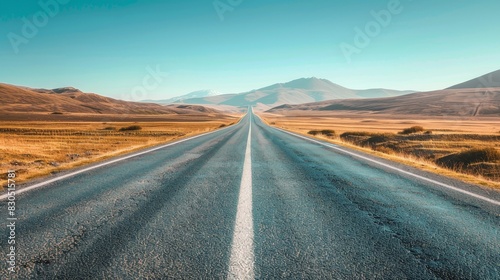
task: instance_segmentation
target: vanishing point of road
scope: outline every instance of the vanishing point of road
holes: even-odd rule
[[[500,279],[500,192],[484,189],[380,159],[338,146],[311,139],[267,126],[251,110],[238,124],[210,133],[85,168],[31,186],[16,196],[19,215],[16,225],[16,273],[8,273],[6,260],[0,263],[0,279]],[[8,251],[6,227],[1,242],[4,259]],[[6,222],[7,202],[4,194],[0,202],[3,218]]]

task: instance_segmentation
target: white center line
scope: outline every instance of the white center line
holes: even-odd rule
[[[249,115],[250,121],[245,156],[242,177],[240,187],[235,225],[231,251],[228,275],[228,279],[254,279],[254,254],[253,243],[254,235],[253,231],[252,198],[252,179],[251,156],[251,130],[252,114],[250,113]]]

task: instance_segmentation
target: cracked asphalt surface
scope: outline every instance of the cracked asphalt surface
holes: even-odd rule
[[[251,125],[251,155],[253,240],[253,275],[258,279],[500,279],[500,206],[428,183],[269,127],[250,112],[240,123],[213,133],[73,176],[17,196],[18,219],[16,226],[17,272],[9,274],[6,261],[0,263],[0,279],[227,279],[248,134]],[[500,193],[391,163],[405,170],[498,200]],[[8,230],[4,227],[1,241],[3,258],[6,259]],[[7,217],[7,204],[4,199],[0,204],[4,224]]]

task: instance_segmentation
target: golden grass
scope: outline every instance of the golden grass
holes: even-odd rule
[[[104,160],[108,158],[186,137],[214,130],[237,122],[239,118],[235,116],[200,122],[183,120],[179,122],[99,122],[62,122],[58,123],[50,122],[4,121],[0,122],[0,169],[4,175],[9,170],[16,170],[18,182],[22,183],[28,180],[91,163]],[[126,131],[118,131],[121,127],[140,126],[142,130]]]
[[[323,140],[347,147],[428,171],[482,186],[500,189],[500,163],[494,163],[493,173],[482,174],[478,173],[472,174],[463,168],[447,169],[436,164],[435,160],[444,156],[471,149],[495,148],[500,150],[500,141],[495,140],[500,136],[497,132],[500,122],[489,120],[463,120],[459,123],[438,119],[407,120],[403,117],[391,119],[381,118],[369,118],[361,116],[339,118],[329,116],[317,117],[295,116],[285,116],[262,113],[261,116],[268,124],[311,137],[308,132],[312,130],[320,131],[327,129],[335,130],[336,136],[330,137],[320,134],[314,136]],[[370,133],[387,133],[389,141],[370,145],[361,145],[362,140],[367,140],[371,136],[359,137],[360,141],[348,141],[344,138],[339,137],[343,132],[364,131]],[[432,136],[398,135],[396,133],[415,125],[421,125],[427,130],[432,130]],[[432,140],[428,141],[421,140],[427,138]]]
[[[310,111],[306,111],[295,114],[282,115],[267,113],[261,113],[260,115],[276,125],[288,125],[297,129],[311,129],[320,130],[326,127],[334,130],[339,134],[350,131],[364,131],[376,133],[396,133],[412,126],[421,126],[436,133],[445,134],[470,133],[477,134],[495,134],[500,135],[500,123],[499,118],[474,118],[442,117],[423,117],[417,118],[414,116],[399,116],[376,114],[359,114],[342,112],[338,113]]]

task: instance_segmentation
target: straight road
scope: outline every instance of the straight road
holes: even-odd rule
[[[251,112],[236,125],[202,136],[62,178],[17,195],[16,248],[16,273],[9,273],[6,260],[0,263],[0,279],[500,279],[500,194],[388,162],[339,147],[305,139],[267,126]],[[7,259],[9,230],[4,227],[1,241],[3,258]],[[7,221],[7,201],[3,196],[0,203],[3,220]]]

